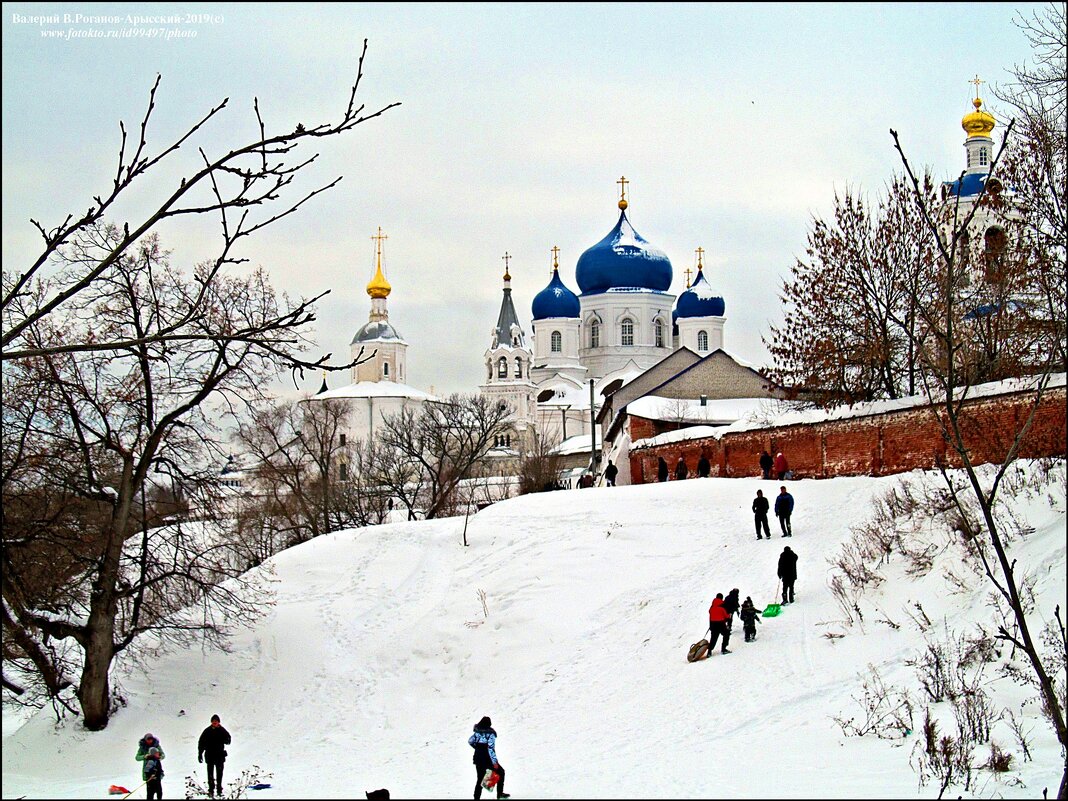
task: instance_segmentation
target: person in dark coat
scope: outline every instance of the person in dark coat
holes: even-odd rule
[[[675,469],[675,480],[685,480],[688,475],[688,469],[684,460],[681,455]]]
[[[708,477],[710,474],[710,463],[706,455],[702,454],[698,464],[698,477]]]
[[[756,623],[761,622],[759,615],[764,610],[757,610],[752,601],[751,597],[747,596],[740,609],[739,616],[743,623],[744,640],[748,643],[756,640]]]
[[[770,531],[768,519],[768,514],[770,506],[768,500],[763,495],[762,490],[757,490],[756,498],[753,500],[752,508],[754,515],[757,539],[762,539],[761,528],[769,540],[770,538]]]
[[[507,798],[511,796],[504,792],[505,771],[498,761],[495,750],[496,732],[492,727],[490,717],[484,716],[473,728],[473,733],[467,742],[474,750],[473,761],[476,768],[476,782],[473,799],[480,799],[482,791],[482,781],[486,771],[491,768],[498,774],[499,778],[496,787],[498,798]]]
[[[798,557],[787,545],[779,558],[778,563],[777,575],[782,582],[783,605],[794,601],[794,585],[797,577],[796,566]]]
[[[709,610],[710,631],[709,654],[713,651],[718,640],[722,635],[722,645],[721,654],[731,653],[727,647],[730,636],[729,615],[723,607],[724,602],[722,593],[718,593]]]
[[[773,468],[778,481],[785,480],[786,474],[789,469],[789,467],[786,459],[782,453],[778,452],[774,458],[773,463]]]
[[[659,482],[666,482],[668,479],[669,471],[668,466],[663,457],[658,457],[658,468],[657,473]]]
[[[762,472],[762,476],[765,480],[769,479],[774,462],[773,458],[765,449],[759,457],[759,462]]]
[[[727,595],[723,603],[723,607],[729,616],[727,621],[728,625],[728,629],[732,629],[734,616],[738,611],[740,607],[740,598],[738,588],[733,588]]]
[[[231,744],[231,735],[221,724],[220,716],[216,714],[211,716],[210,725],[201,734],[198,743],[198,762],[203,763],[207,758],[207,769],[209,797],[222,794],[222,780],[224,765],[227,754],[225,746]]]
[[[780,486],[780,493],[776,499],[774,509],[775,514],[779,520],[783,537],[792,537],[792,527],[790,518],[794,507],[794,500],[791,494],[787,491],[785,486]]]
[[[618,473],[618,467],[614,465],[610,459],[604,472],[604,476],[608,487],[614,487]]]

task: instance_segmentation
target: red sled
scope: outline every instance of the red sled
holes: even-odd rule
[[[108,790],[108,795],[129,795],[131,791],[130,791],[124,787],[116,785],[111,785]]]
[[[482,787],[486,789],[493,789],[498,782],[500,777],[498,773],[492,769],[486,769],[482,782]]]

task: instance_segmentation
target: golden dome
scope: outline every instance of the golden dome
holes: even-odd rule
[[[369,283],[366,288],[368,295],[373,298],[387,298],[391,291],[391,286],[385,278],[379,261],[377,266],[375,275]]]
[[[366,291],[371,298],[387,298],[391,291],[391,288],[382,271],[381,264],[381,241],[389,237],[381,233],[381,227],[379,227],[377,235],[370,238],[376,241],[376,271],[374,276],[367,286]]]
[[[975,111],[964,116],[962,120],[962,127],[967,134],[969,138],[982,136],[989,137],[996,123],[992,115],[981,110],[982,100],[977,97],[972,101]]]

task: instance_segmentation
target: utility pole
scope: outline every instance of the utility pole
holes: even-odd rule
[[[595,469],[597,459],[596,450],[596,428],[594,398],[594,379],[589,379],[590,399],[591,433],[591,455],[590,464],[591,476]]]

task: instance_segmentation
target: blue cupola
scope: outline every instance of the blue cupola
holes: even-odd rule
[[[553,273],[551,281],[544,289],[535,296],[532,303],[532,316],[533,320],[552,318],[578,318],[580,314],[580,304],[577,296],[565,286],[558,274],[558,264],[554,256]]]
[[[677,301],[675,312],[678,319],[715,316],[720,317],[724,316],[725,308],[724,298],[713,295],[713,290],[703,274],[703,270],[699,264],[697,277],[693,284],[680,295]]]
[[[617,224],[605,238],[585,251],[578,260],[576,271],[576,280],[583,295],[597,294],[616,289],[635,289],[668,292],[672,281],[672,266],[666,254],[658,248],[652,245],[634,230],[626,216],[627,201],[621,197],[619,204],[621,213]]]

